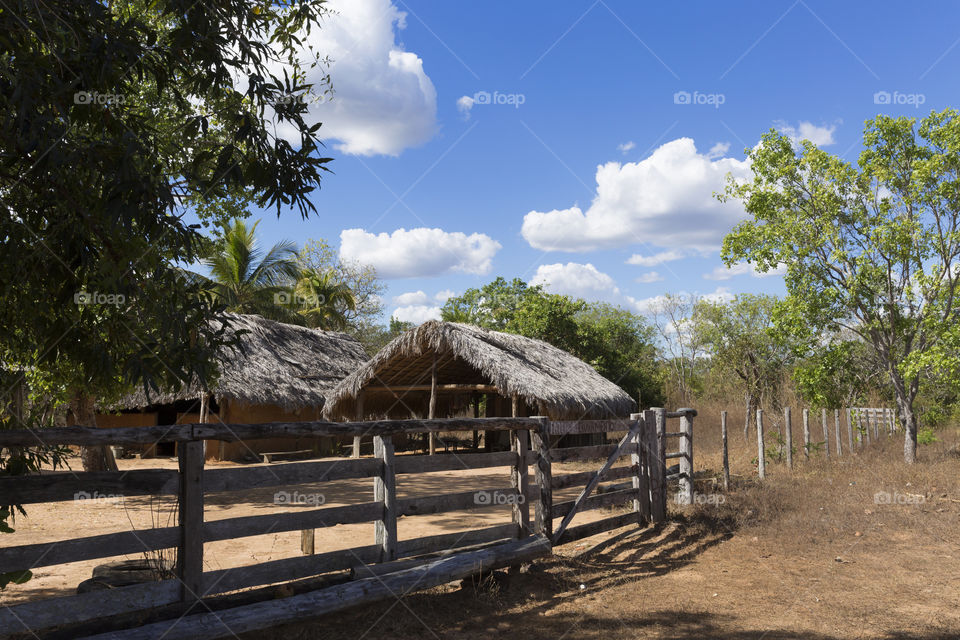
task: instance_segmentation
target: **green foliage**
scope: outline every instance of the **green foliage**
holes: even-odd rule
[[[215,300],[222,304],[228,311],[239,313],[258,314],[271,319],[286,321],[299,319],[292,305],[291,288],[301,276],[295,244],[288,241],[279,242],[264,252],[257,244],[256,231],[259,221],[250,226],[240,219],[235,219],[222,229],[213,251],[203,262],[211,272],[209,289]]]
[[[773,319],[778,299],[768,295],[740,294],[729,302],[698,301],[694,308],[692,324],[694,334],[710,355],[711,366],[716,370],[734,373],[755,408],[765,401],[771,401],[776,408],[780,406],[780,394],[787,370],[793,359],[793,346],[774,326]]]
[[[955,276],[955,264],[960,255],[960,119],[954,109],[945,109],[920,120],[879,116],[865,123],[864,150],[855,166],[806,142],[798,151],[785,136],[771,130],[750,154],[753,179],[739,184],[731,178],[724,197],[742,200],[750,217],[725,238],[722,256],[728,264],[747,260],[763,271],[785,264],[788,296],[778,311],[777,326],[800,343],[815,345],[823,334],[845,329],[873,347],[879,368],[888,374],[907,429],[905,460],[913,462],[917,424],[913,409],[922,376],[934,369],[959,370],[956,301],[959,281]]]
[[[211,7],[178,0],[101,2],[70,0],[49,4],[16,3],[0,12],[0,67],[0,247],[0,357],[7,367],[42,369],[50,380],[103,397],[129,383],[174,390],[192,377],[205,381],[214,373],[210,360],[216,346],[229,339],[208,324],[219,308],[176,264],[194,264],[207,245],[198,227],[188,224],[183,214],[192,208],[205,224],[239,210],[248,199],[279,212],[289,206],[305,216],[315,210],[310,198],[330,160],[320,153],[319,126],[306,123],[307,101],[288,98],[312,93],[295,61],[304,52],[298,33],[318,27],[325,10],[321,0],[253,6],[245,0],[228,0]],[[275,135],[279,125],[295,134],[295,145]],[[243,94],[234,89],[238,72],[246,80]]]
[[[348,285],[337,280],[337,275],[333,270],[319,271],[314,269],[302,270],[294,286],[291,302],[296,311],[303,319],[306,326],[328,330],[342,330],[348,327],[347,313],[356,309],[356,298]]]
[[[798,363],[793,373],[797,388],[802,398],[814,407],[821,408],[831,408],[851,406],[864,399],[868,391],[876,389],[878,384],[876,366],[870,359],[869,347],[860,340],[847,340],[837,339],[821,345],[815,345],[804,359]]]
[[[330,272],[332,281],[346,286],[351,293],[354,301],[353,307],[345,304],[337,306],[337,310],[343,317],[346,329],[358,337],[370,328],[378,323],[383,310],[382,297],[387,287],[378,277],[374,267],[357,262],[341,259],[336,249],[331,247],[324,239],[307,241],[297,257],[302,270],[306,272],[313,271],[322,273]]]
[[[924,445],[932,444],[939,441],[935,434],[935,431],[931,428],[926,427],[918,429],[917,440],[917,444]]]

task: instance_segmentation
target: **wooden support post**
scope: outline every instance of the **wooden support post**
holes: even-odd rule
[[[859,409],[858,411],[861,416],[861,423],[865,422],[865,427],[862,425],[865,443],[865,444],[869,445],[871,441],[870,424],[870,417],[869,412],[864,409]]]
[[[394,446],[392,440],[389,436],[374,436],[374,456],[382,462],[380,474],[374,478],[374,500],[383,504],[383,514],[382,519],[375,522],[375,543],[381,547],[381,562],[396,560],[397,554],[397,531],[396,480],[394,462]]]
[[[809,459],[811,439],[809,420],[809,409],[804,408],[802,413],[804,448],[805,459]]]
[[[431,371],[431,384],[428,419],[432,420],[436,418],[437,388],[437,360],[436,353],[434,353]],[[429,432],[429,455],[434,455],[436,446],[436,434],[433,432]]]
[[[793,451],[792,428],[791,407],[786,407],[784,411],[785,415],[786,445],[786,451],[788,468],[792,470],[793,468]]]
[[[826,459],[830,459],[830,435],[827,409],[822,407],[821,414],[821,419],[824,437],[824,451]]]
[[[746,400],[745,416],[744,433],[744,441],[749,443],[749,430],[751,419],[752,410],[751,401],[749,395],[747,395]]]
[[[510,432],[511,440],[511,448],[517,457],[511,473],[511,485],[518,493],[517,500],[513,505],[513,522],[518,525],[518,537],[522,538],[530,534],[529,505],[527,501],[527,496],[529,484],[527,459],[528,445],[528,431],[515,429]]]
[[[880,433],[880,425],[879,423],[880,417],[878,412],[874,410],[871,410],[871,413],[873,413],[873,421],[874,433],[875,441],[879,441]]]
[[[722,410],[721,415],[722,456],[723,477],[724,489],[725,491],[729,491],[729,486],[730,474],[728,452],[727,412]]]
[[[473,417],[476,419],[480,417],[480,395],[475,393],[473,396]],[[473,430],[472,435],[472,448],[475,450],[479,448],[479,430]]]
[[[758,447],[758,476],[760,480],[765,479],[765,449],[763,427],[763,409],[757,409],[756,414],[757,439]]]
[[[848,443],[848,449],[851,455],[853,455],[855,451],[855,446],[854,433],[852,421],[852,412],[849,406],[846,410],[847,425]]]
[[[630,418],[631,422],[640,422],[640,427],[631,446],[636,448],[631,453],[631,464],[633,468],[631,479],[631,484],[637,496],[634,500],[633,509],[637,516],[639,525],[649,523],[650,518],[649,484],[642,454],[643,436],[646,426],[643,422],[643,413],[631,413]]]
[[[177,553],[177,575],[181,584],[181,601],[191,601],[203,597],[202,588],[204,542],[203,534],[204,510],[203,470],[204,464],[203,441],[198,441],[181,442],[178,448],[178,460],[180,476],[179,503],[179,530],[180,538]]]
[[[357,395],[355,409],[355,421],[361,421],[365,418],[364,411],[364,400],[363,391],[359,391]],[[353,442],[352,458],[360,458],[361,436],[354,436]]]
[[[535,478],[540,490],[539,500],[535,506],[535,533],[544,536],[548,539],[552,539],[553,526],[552,513],[553,506],[552,493],[552,470],[550,458],[550,448],[549,419],[544,416],[537,416],[540,422],[538,429],[530,432],[532,439],[532,448],[537,454],[535,474]]]
[[[836,448],[837,458],[842,457],[842,440],[841,427],[840,414],[839,409],[834,409],[835,437],[836,435]]]
[[[679,409],[680,412],[686,412],[684,416],[680,418],[680,430],[683,435],[679,439],[679,450],[682,455],[679,459],[679,483],[677,499],[678,504],[690,505],[694,503],[693,436],[693,409]]]
[[[654,408],[644,413],[646,430],[649,439],[645,451],[648,457],[648,466],[650,475],[651,511],[651,518],[654,523],[666,521],[667,503],[666,465],[663,435],[666,427],[666,410],[662,408]]]

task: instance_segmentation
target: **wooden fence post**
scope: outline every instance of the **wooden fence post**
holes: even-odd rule
[[[846,410],[847,425],[848,439],[848,445],[850,454],[853,455],[855,450],[854,432],[852,422],[852,410],[848,407]]]
[[[839,409],[834,409],[835,434],[836,438],[836,448],[837,458],[842,457],[842,439],[840,415]]]
[[[728,452],[727,414],[727,411],[721,411],[722,457],[724,491],[729,491],[729,484],[730,474]]]
[[[382,467],[379,475],[374,477],[374,500],[383,504],[383,512],[382,519],[375,521],[375,543],[381,547],[381,562],[396,560],[397,554],[397,537],[396,480],[394,462],[394,446],[390,436],[374,436],[374,456],[382,462]]]
[[[865,444],[869,445],[871,441],[870,424],[870,417],[869,412],[863,409],[859,409],[858,411],[861,417],[861,426],[863,429],[863,433],[865,437]],[[865,428],[863,428],[863,422],[865,422]]]
[[[177,556],[177,576],[180,581],[181,601],[191,601],[203,597],[202,587],[204,541],[203,537],[204,507],[203,473],[204,461],[203,442],[198,440],[180,442],[177,448],[180,477],[179,502],[179,531],[180,537]]]
[[[763,409],[757,409],[756,416],[757,437],[758,447],[758,476],[760,480],[765,479],[765,451],[763,427]]]
[[[880,417],[879,412],[875,410],[871,412],[874,416],[873,422],[874,428],[874,432],[875,440],[879,442],[880,432]]]
[[[540,423],[537,429],[530,432],[532,439],[532,448],[537,454],[537,463],[535,473],[535,478],[540,490],[539,500],[535,506],[535,532],[552,540],[553,529],[552,506],[552,471],[550,457],[549,419],[544,416],[536,416]]]
[[[824,437],[824,448],[825,458],[829,460],[830,456],[830,434],[827,409],[822,407],[821,414],[821,419]]]
[[[643,422],[643,413],[631,413],[630,422],[640,422],[641,426],[632,444],[631,461],[633,468],[633,474],[631,478],[631,485],[638,495],[634,500],[633,509],[638,518],[638,524],[650,523],[649,475],[645,467],[643,454],[644,438],[646,426]]]
[[[654,408],[645,412],[644,416],[647,435],[649,439],[646,449],[647,456],[647,464],[650,474],[651,516],[654,523],[666,521],[667,493],[666,465],[663,434],[665,430],[666,420],[666,410],[662,408]]]
[[[785,411],[786,445],[786,451],[788,467],[789,469],[793,469],[793,455],[792,432],[792,428],[791,407],[786,407]]]
[[[809,409],[804,408],[802,412],[804,448],[805,459],[809,459],[809,456],[811,440],[809,420]]]
[[[685,414],[680,418],[680,430],[683,435],[679,437],[680,443],[680,451],[682,455],[679,459],[679,483],[677,500],[678,504],[691,505],[694,501],[693,434],[693,420],[696,412],[688,407],[677,410]]]
[[[518,455],[512,471],[511,485],[518,493],[517,501],[513,505],[513,521],[518,527],[518,537],[523,538],[530,534],[529,505],[527,501],[527,496],[529,484],[527,460],[528,444],[528,431],[521,429],[514,429],[510,431],[511,439],[511,450]]]

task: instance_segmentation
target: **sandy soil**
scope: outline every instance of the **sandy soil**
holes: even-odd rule
[[[14,524],[15,533],[0,536],[0,547],[49,542],[128,530],[139,530],[173,524],[173,499],[138,496],[123,499],[83,500],[27,506],[27,516],[18,516]],[[282,491],[322,497],[324,508],[373,501],[372,479],[357,479],[311,484],[205,494],[205,519],[209,521],[252,515],[316,508],[307,504],[293,505],[275,505],[275,493]],[[209,543],[205,545],[205,569],[211,571],[301,555],[299,530]],[[400,498],[508,488],[511,482],[506,467],[397,476],[398,494]],[[12,604],[38,598],[72,594],[79,583],[91,576],[94,565],[137,556],[123,556],[36,568],[32,580],[23,585],[13,585],[0,594],[0,604]],[[487,527],[511,522],[510,506],[493,506],[471,510],[420,516],[401,517],[398,523],[399,540]],[[332,526],[315,530],[315,549],[318,553],[375,543],[373,523]],[[119,460],[120,469],[177,468],[175,459]],[[580,471],[597,465],[554,465],[560,473]],[[576,525],[608,514],[588,512],[576,517]],[[579,489],[573,488],[556,493],[558,497],[575,497]]]

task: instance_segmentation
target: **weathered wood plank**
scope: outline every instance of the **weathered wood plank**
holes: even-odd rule
[[[831,456],[830,439],[830,434],[827,410],[824,407],[821,411],[821,421],[824,438],[824,450],[825,458],[829,460]]]
[[[154,640],[160,637],[170,640],[203,638],[207,640],[270,628],[285,622],[308,620],[351,607],[389,597],[415,589],[425,589],[479,573],[524,562],[549,554],[551,550],[549,542],[541,537],[531,537],[480,550],[453,555],[425,563],[421,566],[385,575],[361,579],[349,583],[281,599],[268,601],[221,611],[203,613],[174,620],[150,624],[123,632],[110,632],[89,637],[89,640]]]
[[[629,430],[630,424],[630,420],[618,419],[611,420],[589,420],[567,421],[551,421],[550,426],[550,435],[554,436],[614,432],[621,432]]]
[[[207,596],[239,589],[300,579],[334,571],[349,569],[358,565],[373,563],[379,561],[381,550],[380,545],[370,545],[344,550],[337,550],[314,555],[286,558],[249,565],[206,572],[203,576],[203,594]]]
[[[511,450],[502,452],[428,456],[416,455],[402,455],[395,458],[395,474],[401,474],[426,473],[440,471],[475,469],[512,466],[516,461],[515,455]],[[533,457],[528,455],[527,460],[528,464],[533,461]]]
[[[765,479],[766,460],[765,459],[766,452],[765,448],[764,439],[763,410],[761,409],[757,409],[756,414],[757,435],[758,453],[758,478],[761,480]]]
[[[374,436],[374,456],[382,462],[382,470],[380,475],[374,478],[374,488],[375,500],[381,503],[383,508],[383,514],[381,519],[375,522],[375,541],[381,548],[381,561],[390,561],[396,559],[397,551],[397,507],[396,480],[394,468],[394,448],[392,440],[388,437]]]
[[[552,468],[550,446],[549,421],[546,417],[537,417],[539,428],[530,432],[532,440],[532,448],[537,457],[535,471],[535,479],[540,495],[535,507],[535,532],[549,539],[552,534],[552,524],[553,520],[551,516],[552,504]]]
[[[613,452],[619,448],[617,444],[555,448],[550,451],[551,462],[562,462],[584,460],[598,460],[606,458]],[[620,455],[627,455],[633,452],[628,444],[624,449],[620,451]]]
[[[728,450],[727,411],[721,411],[721,427],[722,449],[722,459],[723,479],[724,491],[729,491],[730,477],[730,472]]]
[[[515,463],[511,470],[511,486],[519,495],[524,496],[524,500],[518,500],[513,506],[513,522],[518,525],[519,529],[518,537],[524,537],[530,534],[529,504],[526,498],[529,492],[528,465],[526,461],[528,450],[528,431],[514,430],[511,434],[511,449],[515,456]]]
[[[179,601],[181,584],[176,580],[167,580],[159,582],[133,585],[109,590],[109,597],[105,597],[102,591],[52,598],[47,598],[14,605],[0,607],[0,635],[23,633],[31,637],[45,629],[79,623],[100,618],[143,610]]]
[[[0,548],[0,573],[80,561],[123,555],[140,554],[147,551],[177,547],[179,540],[179,526],[145,530],[120,532],[59,541]]]
[[[375,459],[342,459],[327,461],[310,461],[290,462],[265,465],[261,464],[229,468],[209,468],[204,471],[204,481],[205,491],[210,493],[268,487],[348,479],[374,477],[381,471],[382,461]]]
[[[793,470],[793,450],[792,427],[791,407],[785,407],[784,412],[784,417],[785,421],[784,426],[786,433],[786,444],[787,464],[789,469]]]
[[[140,470],[96,472],[56,472],[33,475],[0,478],[0,495],[5,504],[34,504],[64,501],[109,495],[123,497],[143,495],[176,495],[179,489],[179,473],[169,469],[144,469]]]
[[[636,499],[636,491],[631,487],[621,490],[593,495],[583,500],[577,511],[584,511],[593,510],[613,505],[626,503]],[[558,518],[562,518],[568,515],[576,504],[576,500],[554,503],[551,517]]]
[[[641,439],[641,431],[644,427],[641,413],[634,413],[629,416],[631,420],[639,425],[633,436],[633,443],[636,449],[631,455],[631,481],[627,483],[634,494],[633,509],[637,516],[638,525],[649,521],[649,490],[645,487],[646,479],[643,474],[643,461],[640,453]]]
[[[359,504],[319,509],[306,509],[289,512],[231,518],[227,519],[208,521],[204,524],[204,541],[208,542],[288,531],[335,526],[339,524],[351,524],[375,521],[382,516],[382,504],[377,501]]]
[[[536,428],[538,424],[534,418],[493,417],[489,418],[458,418],[429,420],[386,420],[339,423],[322,421],[239,424],[192,424],[165,426],[129,427],[105,429],[84,427],[61,427],[43,430],[43,441],[49,445],[76,445],[93,446],[117,444],[154,444],[162,442],[179,442],[202,439],[233,441],[280,437],[351,436],[395,435],[405,433],[457,432],[479,430],[493,431]],[[31,446],[36,444],[36,433],[29,430],[0,431],[0,447],[19,446]]]
[[[665,432],[665,412],[662,408],[644,411],[644,428],[641,432],[645,441],[642,446],[641,454],[645,460],[645,466],[649,469],[650,483],[651,519],[655,522],[662,522],[666,520],[666,495],[667,491],[666,478],[666,467],[662,440],[658,434]]]
[[[696,410],[691,408],[681,408],[676,411],[672,412],[665,412],[665,418],[674,418],[695,417],[698,415]]]
[[[629,525],[635,524],[635,515],[631,513],[627,513],[569,528],[564,533],[555,545],[557,546],[582,539],[594,535]]]
[[[398,545],[398,558],[427,554],[458,547],[462,547],[502,540],[517,538],[518,529],[514,522],[470,531],[435,535],[400,541]]]
[[[591,479],[596,471],[588,471],[561,475],[552,477],[552,489],[561,489],[573,486],[584,485]],[[601,482],[630,477],[634,474],[633,466],[629,466],[614,467],[607,470],[601,478]]]
[[[179,510],[179,540],[176,572],[181,584],[181,600],[186,601],[200,598],[202,583],[204,543],[203,538],[204,502],[203,470],[204,466],[204,443],[200,441],[182,442],[178,449],[178,460],[180,475]]]
[[[512,488],[504,488],[473,491],[398,499],[396,508],[398,516],[408,516],[434,514],[485,507],[504,506],[510,506],[509,500],[520,495]],[[497,502],[497,495],[502,496],[503,502]]]
[[[693,420],[696,413],[693,409],[682,409],[677,412],[685,414],[680,418],[681,431],[685,436],[679,442],[681,457],[680,455],[679,470],[680,476],[677,497],[678,503],[688,505],[693,503],[694,497],[693,468]]]
[[[804,443],[804,453],[805,459],[809,459],[811,441],[811,437],[809,419],[809,409],[804,408],[802,412],[803,435]]]

